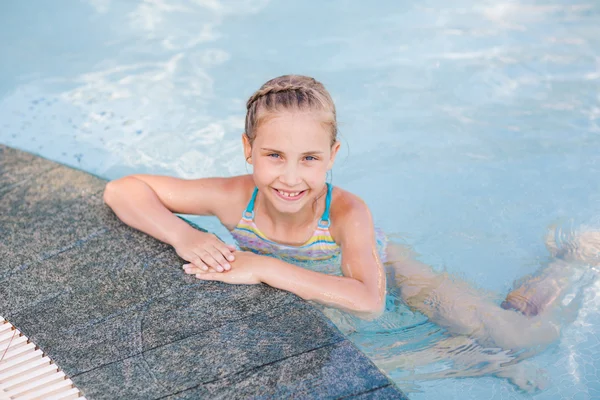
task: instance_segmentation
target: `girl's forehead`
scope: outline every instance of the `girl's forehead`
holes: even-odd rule
[[[260,142],[261,147],[272,146],[278,146],[313,147],[313,150],[329,147],[330,143],[330,132],[324,124],[320,113],[310,112],[286,112],[274,114],[272,117],[266,119],[264,123],[257,129],[256,141]]]

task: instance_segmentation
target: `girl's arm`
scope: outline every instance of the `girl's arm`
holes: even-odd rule
[[[201,269],[207,270],[211,268],[220,272],[230,269],[230,262],[235,259],[233,246],[225,244],[214,235],[196,230],[180,219],[174,213],[217,216],[225,226],[234,226],[253,187],[251,177],[243,176],[228,178],[209,178],[188,180],[164,176],[142,175],[134,175],[107,183],[104,195],[104,201],[124,223],[173,246],[179,256]]]
[[[215,280],[235,284],[254,284],[262,282],[274,287],[291,292],[305,299],[346,310],[366,319],[376,318],[384,311],[386,284],[384,270],[377,253],[373,223],[367,206],[359,199],[353,196],[337,211],[332,210],[332,219],[336,226],[334,234],[342,249],[342,269],[344,276],[333,276],[305,269],[271,257],[262,256],[247,252],[236,252],[236,259],[232,264],[232,269],[226,273],[204,272],[190,265],[185,267],[186,272],[204,280]]]
[[[337,209],[332,209],[332,219],[335,226],[334,234],[342,249],[342,277],[329,275],[308,270],[276,259],[262,260],[265,264],[259,271],[259,279],[268,285],[292,292],[305,299],[344,309],[366,318],[375,318],[383,312],[386,292],[386,276],[377,251],[373,222],[367,206],[362,200],[346,192],[338,198]]]
[[[104,201],[123,222],[166,243],[173,245],[177,240],[195,230],[173,213],[201,215],[216,215],[225,225],[228,221],[228,215],[222,213],[228,210],[234,210],[240,212],[237,207],[235,194],[239,191],[241,177],[227,178],[208,178],[189,180],[165,176],[147,175],[132,175],[107,183],[104,193]]]
[[[333,276],[305,269],[274,258],[261,256],[260,266],[256,274],[259,281],[274,287],[291,292],[306,300],[315,301],[325,305],[342,309],[365,319],[377,318],[383,311],[384,302],[378,293],[363,282],[347,276]],[[382,286],[385,292],[385,277]]]

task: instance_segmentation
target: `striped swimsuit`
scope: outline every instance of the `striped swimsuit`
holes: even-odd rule
[[[341,250],[330,233],[330,214],[331,195],[333,187],[328,182],[325,209],[315,231],[306,243],[297,246],[278,243],[269,239],[259,230],[254,221],[254,207],[258,189],[256,187],[240,221],[231,233],[241,250],[248,251],[258,254],[274,257],[286,262],[319,272],[335,275],[341,275]],[[377,247],[381,260],[385,262],[385,247],[387,240],[384,234],[376,228]]]

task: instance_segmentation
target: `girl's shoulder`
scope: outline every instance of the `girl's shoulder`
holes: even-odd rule
[[[254,181],[252,175],[241,175],[231,177],[223,178],[222,189],[227,198],[227,201],[223,203],[216,216],[218,217],[222,224],[226,226],[230,230],[237,225],[245,209],[255,187]]]
[[[339,217],[350,211],[363,210],[368,210],[367,206],[364,200],[357,195],[346,190],[338,186],[333,186],[331,196],[330,212],[333,218],[334,215]]]
[[[240,175],[222,178],[224,185],[227,189],[237,193],[243,194],[247,192],[251,194],[255,186],[253,178],[249,173],[245,175]]]
[[[370,211],[364,200],[357,195],[350,192],[339,187],[335,186],[332,191],[331,197],[330,212],[331,225],[330,230],[333,237],[337,239],[342,237],[343,233],[354,227],[358,222],[362,229],[367,229],[364,225],[366,223],[373,229],[372,219]]]

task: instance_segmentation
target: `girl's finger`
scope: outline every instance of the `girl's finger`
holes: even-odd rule
[[[183,267],[185,273],[187,274],[191,274],[206,273],[206,272],[192,264],[188,264]]]
[[[230,245],[222,244],[218,249],[229,262],[234,261],[235,257],[233,253],[236,249],[234,247]]]
[[[204,250],[204,252],[201,257],[203,262],[210,267],[219,272],[223,272],[223,268],[207,250]]]
[[[203,274],[212,273],[217,273],[219,272],[213,269],[214,268],[207,267],[207,270],[200,269],[196,268],[193,264],[187,264],[182,267],[185,270],[190,268],[194,268],[196,272],[190,272],[193,273],[199,273]],[[190,265],[192,267],[186,267],[186,265]]]
[[[208,270],[208,267],[197,254],[191,259],[192,264],[199,268],[204,270]]]
[[[228,262],[223,254],[220,250],[219,248],[213,247],[210,252],[212,256],[219,265],[225,270],[229,270],[231,268]]]
[[[216,246],[215,250],[219,255],[220,258],[221,259],[217,258],[225,268],[228,271],[231,267],[229,264],[230,261],[233,261],[234,258],[232,253],[230,251],[224,244],[221,244]]]

